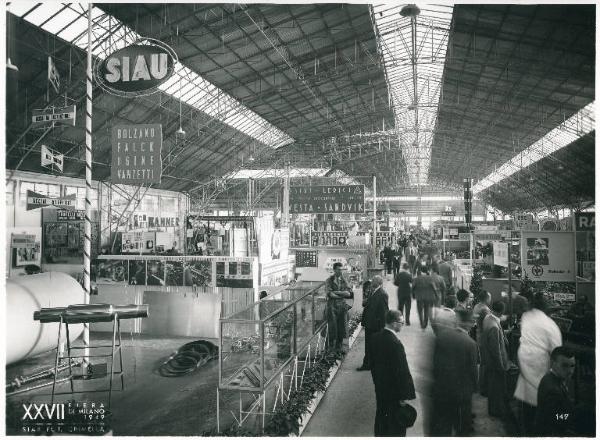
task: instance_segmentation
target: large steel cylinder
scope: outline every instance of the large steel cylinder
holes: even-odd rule
[[[49,272],[40,274],[21,276],[8,279],[6,284],[7,304],[6,314],[7,318],[6,327],[6,360],[7,364],[13,363],[26,358],[56,348],[58,333],[58,323],[42,323],[33,319],[34,313],[43,308],[67,307],[72,304],[79,304],[84,303],[85,293],[83,289],[75,279],[65,273],[57,272]],[[72,342],[83,332],[83,325],[69,325],[70,337]]]

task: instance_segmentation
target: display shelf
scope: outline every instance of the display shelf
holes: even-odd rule
[[[324,282],[300,282],[255,303],[245,309],[220,320],[219,389],[262,392],[282,370],[286,368],[296,355],[305,349],[314,335],[322,330],[325,323],[325,314],[326,298]]]

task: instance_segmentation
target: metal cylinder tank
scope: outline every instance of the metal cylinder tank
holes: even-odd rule
[[[57,272],[48,272],[40,274],[22,276],[8,279],[6,286],[7,301],[6,318],[6,363],[10,364],[52,349],[56,347],[58,332],[58,323],[42,323],[34,320],[34,313],[42,308],[57,307],[65,307],[71,304],[84,304],[85,293],[80,284],[73,278],[65,273]],[[80,336],[83,330],[83,324],[69,325],[70,336],[71,342]]]

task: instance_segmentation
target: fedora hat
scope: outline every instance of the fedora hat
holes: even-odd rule
[[[416,409],[412,406],[407,403],[400,406],[397,415],[399,423],[403,426],[408,428],[413,426],[415,422],[417,417],[417,413]]]

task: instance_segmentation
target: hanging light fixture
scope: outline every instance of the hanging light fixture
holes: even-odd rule
[[[182,125],[182,105],[181,86],[181,77],[180,75],[179,82],[179,91],[180,95],[179,98],[179,111],[180,121],[179,128],[176,133],[176,134],[181,136],[185,136],[186,132],[183,130]]]

